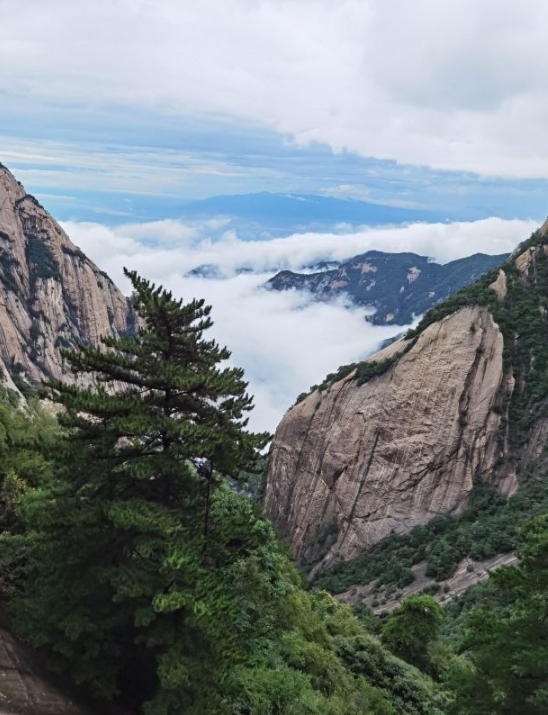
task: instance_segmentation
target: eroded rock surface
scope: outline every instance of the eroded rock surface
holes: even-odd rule
[[[32,196],[28,195],[7,169],[0,164],[0,356],[10,371],[22,373],[35,382],[47,377],[61,378],[67,371],[59,352],[60,348],[73,346],[77,341],[96,345],[101,336],[122,334],[131,328],[132,316],[127,300],[108,277],[73,244],[62,229]]]
[[[50,678],[41,669],[31,651],[3,629],[0,629],[0,715],[92,715],[90,711],[77,704],[74,700],[53,684]]]
[[[314,392],[287,413],[274,436],[265,507],[290,542],[294,556],[308,565],[315,564],[314,572],[336,559],[349,559],[392,533],[403,533],[439,514],[460,512],[476,479],[492,479],[495,464],[506,447],[496,439],[501,418],[500,409],[493,409],[501,386],[507,382],[503,369],[503,336],[486,308],[469,306],[427,328],[412,347],[385,373],[359,387],[352,374],[323,393]],[[515,475],[507,473],[498,487],[509,494],[516,488]]]

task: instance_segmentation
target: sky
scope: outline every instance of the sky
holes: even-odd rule
[[[172,0],[0,0],[0,159],[68,229],[73,239],[119,281],[123,262],[181,291],[205,295],[218,314],[216,329],[243,364],[257,396],[256,423],[272,428],[292,397],[329,371],[374,349],[385,334],[365,324],[363,313],[341,305],[316,306],[304,295],[267,296],[258,288],[268,271],[327,255],[348,256],[361,247],[419,252],[442,261],[477,251],[498,253],[514,248],[548,212],[548,57],[542,49],[548,38],[548,6],[540,0],[442,0]],[[215,282],[183,277],[191,262],[222,262],[229,276]],[[246,210],[229,197],[273,193],[269,217]],[[349,208],[357,200],[376,207],[374,226]],[[255,262],[257,276],[230,274],[241,261]],[[228,312],[257,316],[246,332]],[[301,209],[287,219],[288,197]],[[326,217],[319,223],[311,220],[311,205]]]

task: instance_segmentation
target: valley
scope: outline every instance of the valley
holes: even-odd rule
[[[271,435],[247,431],[245,415],[253,405],[240,369],[225,365],[231,353],[200,336],[211,327],[210,308],[198,299],[185,303],[131,271],[124,272],[133,287],[131,300],[79,248],[6,169],[2,167],[0,311],[2,371],[0,414],[0,587],[7,630],[2,637],[0,700],[9,715],[42,715],[105,711],[121,714],[260,712],[253,703],[286,700],[280,712],[409,715],[448,715],[456,701],[462,714],[472,713],[469,696],[483,675],[480,647],[469,651],[478,666],[471,672],[456,648],[478,607],[517,621],[503,582],[516,574],[532,586],[514,596],[526,611],[544,575],[530,570],[529,554],[541,553],[548,502],[545,485],[547,417],[544,337],[548,332],[548,234],[544,225],[510,255],[476,255],[440,266],[416,254],[367,253],[304,275],[280,273],[270,288],[316,291],[319,302],[340,288],[356,303],[374,309],[373,322],[400,324],[432,304],[420,322],[368,358],[339,367],[298,399],[282,419],[266,457],[260,454]],[[269,519],[275,524],[309,583],[307,591]],[[409,610],[412,628],[425,629],[411,650],[404,637]],[[361,292],[375,294],[375,302],[364,304]],[[219,280],[208,272],[191,280]],[[49,668],[64,674],[59,682],[48,673]],[[433,620],[421,625],[420,611]]]

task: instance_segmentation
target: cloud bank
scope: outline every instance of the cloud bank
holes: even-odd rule
[[[297,396],[340,366],[360,359],[374,351],[382,341],[402,328],[370,326],[365,320],[365,310],[350,307],[341,300],[331,304],[315,304],[306,293],[265,291],[260,287],[280,267],[299,268],[319,260],[348,258],[371,249],[390,251],[413,251],[444,262],[480,251],[493,254],[511,251],[537,227],[530,222],[493,219],[469,223],[441,224],[422,224],[335,234],[299,234],[267,241],[242,241],[232,232],[223,232],[223,219],[213,219],[202,224],[186,225],[178,221],[169,220],[111,228],[100,224],[68,223],[62,224],[77,245],[111,275],[125,293],[129,294],[129,286],[121,271],[123,266],[135,269],[144,276],[172,290],[182,298],[202,297],[213,306],[214,336],[233,351],[233,363],[244,368],[256,406],[251,418],[252,428],[272,430]],[[187,276],[189,271],[203,264],[217,264],[222,268],[225,278],[209,279]],[[236,273],[243,266],[253,269],[253,273]]]
[[[546,52],[548,5],[540,0],[504,3],[493,0],[414,0],[256,0],[96,0],[92,3],[76,3],[65,0],[0,0],[3,36],[0,48],[0,90],[9,99],[29,98],[37,105],[90,107],[132,107],[169,116],[212,116],[256,122],[285,134],[301,145],[324,141],[336,151],[347,150],[369,156],[434,167],[510,177],[548,177],[548,136],[545,130],[548,111],[548,77]]]

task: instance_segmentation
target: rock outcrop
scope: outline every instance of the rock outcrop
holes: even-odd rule
[[[397,362],[384,373],[359,386],[353,373],[324,392],[314,392],[288,412],[276,432],[272,450],[265,506],[267,513],[279,524],[297,559],[318,569],[337,559],[349,559],[392,533],[403,533],[439,514],[456,513],[464,506],[475,478],[490,479],[496,462],[503,456],[504,445],[496,438],[501,420],[501,409],[494,409],[504,379],[502,334],[485,307],[466,307],[427,328],[412,347],[402,353]],[[516,488],[514,475],[509,472],[499,486],[508,494]]]
[[[441,514],[461,513],[475,484],[489,484],[504,495],[513,495],[522,481],[547,474],[548,455],[548,221],[520,246],[499,269],[494,269],[426,314],[417,328],[367,361],[340,369],[288,411],[277,430],[272,446],[264,509],[276,521],[298,560],[310,571],[311,578],[335,560],[350,560],[392,534],[403,534]]]
[[[484,274],[503,263],[508,254],[495,256],[477,254],[442,265],[433,262],[426,257],[411,253],[386,253],[378,251],[370,251],[329,269],[300,274],[287,270],[281,271],[266,283],[266,287],[276,290],[296,289],[309,291],[317,300],[328,301],[343,294],[355,304],[376,310],[369,319],[376,324],[409,325],[416,315],[420,315]]]
[[[94,715],[85,707],[76,703],[73,698],[66,694],[66,683],[60,689],[40,665],[34,653],[5,630],[0,627],[0,715]]]
[[[132,329],[132,313],[128,301],[108,277],[73,244],[62,229],[33,197],[27,193],[6,168],[0,165],[0,356],[11,374],[23,374],[32,382],[38,382],[46,377],[70,377],[60,355],[60,348],[73,346],[77,341],[97,345],[101,336],[121,334]]]

